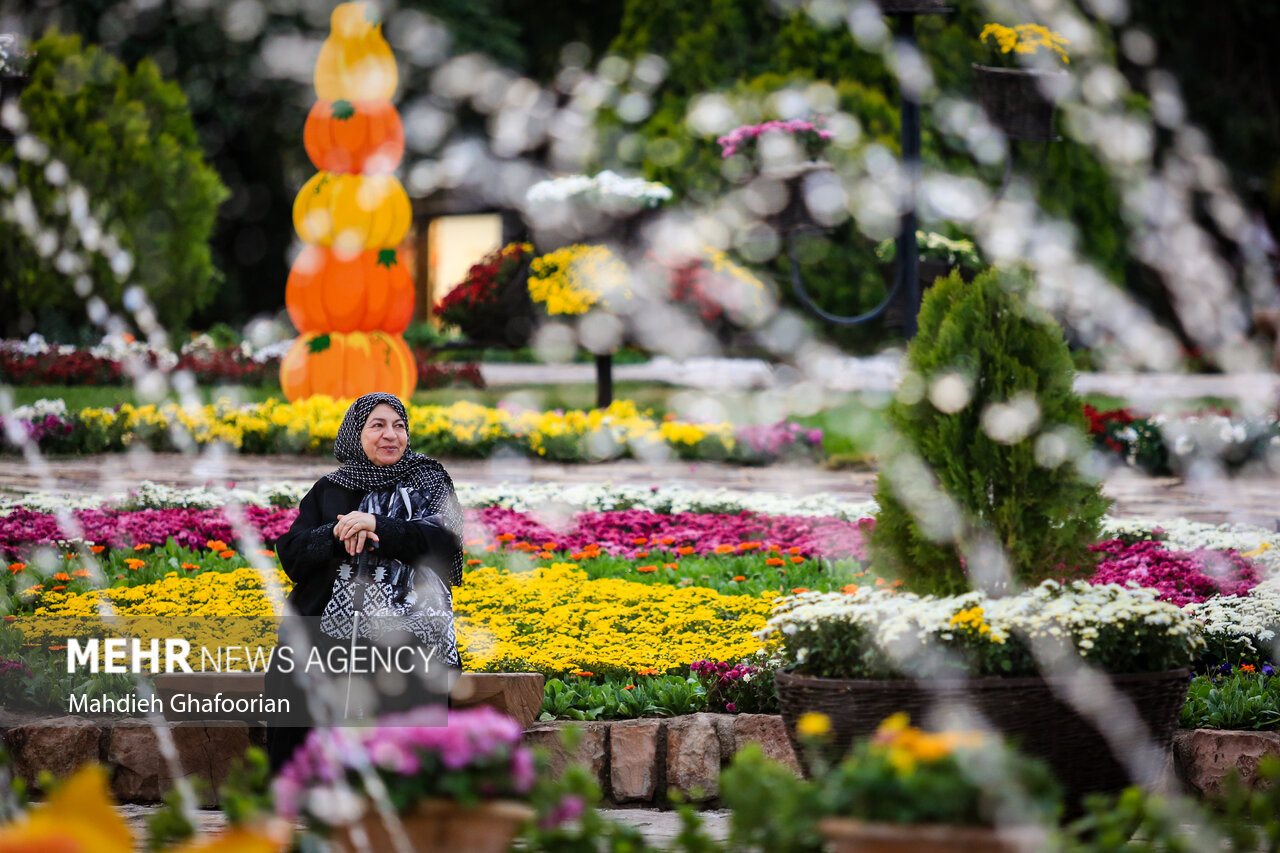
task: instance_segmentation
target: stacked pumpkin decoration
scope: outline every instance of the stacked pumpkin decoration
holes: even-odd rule
[[[294,228],[307,245],[294,262],[286,286],[286,304],[291,319],[301,334],[281,363],[281,386],[290,401],[320,394],[349,399],[374,391],[385,391],[407,400],[416,386],[417,372],[413,355],[401,335],[411,320],[414,304],[413,282],[395,250],[408,232],[412,213],[406,192],[393,173],[404,154],[404,136],[399,114],[390,101],[399,81],[395,61],[369,4],[354,2],[339,5],[331,15],[331,33],[321,48],[314,77],[318,99],[305,124],[304,141],[309,158],[319,171],[298,193],[293,210]]]

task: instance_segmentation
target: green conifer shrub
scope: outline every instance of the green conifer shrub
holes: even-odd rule
[[[919,333],[907,349],[902,384],[886,415],[896,434],[880,472],[876,497],[880,508],[870,545],[877,568],[902,578],[909,589],[921,593],[952,594],[980,586],[999,588],[987,575],[977,584],[965,564],[982,573],[998,544],[1014,583],[1029,585],[1093,565],[1089,547],[1098,537],[1100,520],[1109,505],[1097,484],[1082,474],[1073,460],[1084,446],[1082,403],[1072,390],[1074,369],[1062,332],[1054,320],[1025,301],[1025,278],[991,269],[967,285],[957,273],[938,281],[925,297],[919,316]],[[922,491],[922,464],[932,471],[937,492]],[[1016,406],[1027,412],[1033,399],[1039,418],[1020,421]]]
[[[83,317],[85,298],[73,289],[76,277],[88,275],[95,293],[114,311],[122,311],[125,288],[140,285],[162,323],[173,328],[212,299],[222,279],[212,260],[209,242],[219,206],[228,194],[217,173],[207,164],[181,87],[163,79],[155,62],[142,59],[132,71],[103,49],[52,31],[35,44],[29,84],[19,100],[29,131],[48,151],[48,160],[22,158],[14,145],[0,149],[0,201],[8,204],[17,199],[33,212],[39,231],[63,237],[58,244],[86,257],[86,267],[70,266],[62,251],[40,246],[20,225],[18,217],[0,217],[0,310],[6,313],[43,307]],[[73,222],[88,212],[100,225],[100,239],[86,251]]]

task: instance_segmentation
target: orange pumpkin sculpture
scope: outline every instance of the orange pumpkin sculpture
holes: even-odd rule
[[[286,302],[292,323],[302,332],[381,330],[396,334],[402,333],[409,325],[414,305],[413,281],[393,249],[363,252],[353,257],[344,257],[327,248],[308,245],[299,255],[292,267],[286,286]]]
[[[319,172],[306,183],[295,199],[293,214],[296,232],[303,241],[311,244],[333,246],[349,253],[366,249],[392,248],[398,245],[408,232],[412,217],[410,202],[400,182],[391,175],[366,175]]]
[[[351,399],[373,391],[384,391],[405,400],[410,398],[418,380],[414,356],[402,337],[382,331],[346,333],[310,333],[299,336],[281,362],[281,384],[286,397],[292,401],[319,394],[341,399]]]
[[[314,75],[315,88],[320,99],[331,101],[345,100],[356,101],[390,101],[398,85],[398,72],[393,54],[382,35],[376,12],[367,3],[343,3],[335,8],[331,16],[331,34],[322,45]]]
[[[373,391],[386,391],[408,401],[417,383],[415,357],[400,335],[411,321],[414,301],[414,286],[396,251],[411,225],[411,208],[405,189],[392,174],[404,153],[404,131],[398,114],[390,102],[398,82],[395,60],[368,3],[341,3],[331,15],[331,33],[322,46],[315,70],[315,86],[319,99],[309,114],[303,135],[307,153],[319,171],[296,196],[292,218],[299,237],[308,245],[297,257],[286,285],[286,302],[291,319],[301,333],[281,363],[281,386],[290,401],[318,394],[351,399]]]
[[[304,144],[310,159],[317,169],[330,172],[391,173],[403,157],[405,142],[403,128],[398,112],[390,103],[383,101],[352,102],[343,100],[332,102],[321,100],[314,105],[307,118],[304,130]]]

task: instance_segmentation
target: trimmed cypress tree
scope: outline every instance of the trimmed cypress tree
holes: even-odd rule
[[[1073,393],[1073,365],[1060,328],[1047,314],[1031,307],[1024,298],[1026,279],[991,269],[967,285],[956,273],[938,281],[925,297],[919,316],[919,333],[907,348],[902,385],[887,414],[896,436],[879,475],[877,498],[880,509],[870,543],[876,567],[903,579],[908,588],[921,593],[951,594],[977,587],[1000,589],[999,551],[1015,583],[1030,584],[1092,565],[1090,546],[1098,537],[1100,521],[1109,504],[1096,484],[1083,477],[1072,460],[1072,448],[1082,448],[1085,423],[1080,399]],[[925,465],[937,482],[929,486]]]

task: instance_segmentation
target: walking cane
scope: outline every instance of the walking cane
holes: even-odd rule
[[[352,599],[352,631],[347,668],[348,672],[348,681],[344,711],[344,720],[349,716],[349,709],[353,674],[352,669],[352,663],[355,658],[354,652],[358,633],[358,625],[364,602],[368,581],[367,571],[368,559],[368,550],[362,550],[357,558],[353,582]]]

